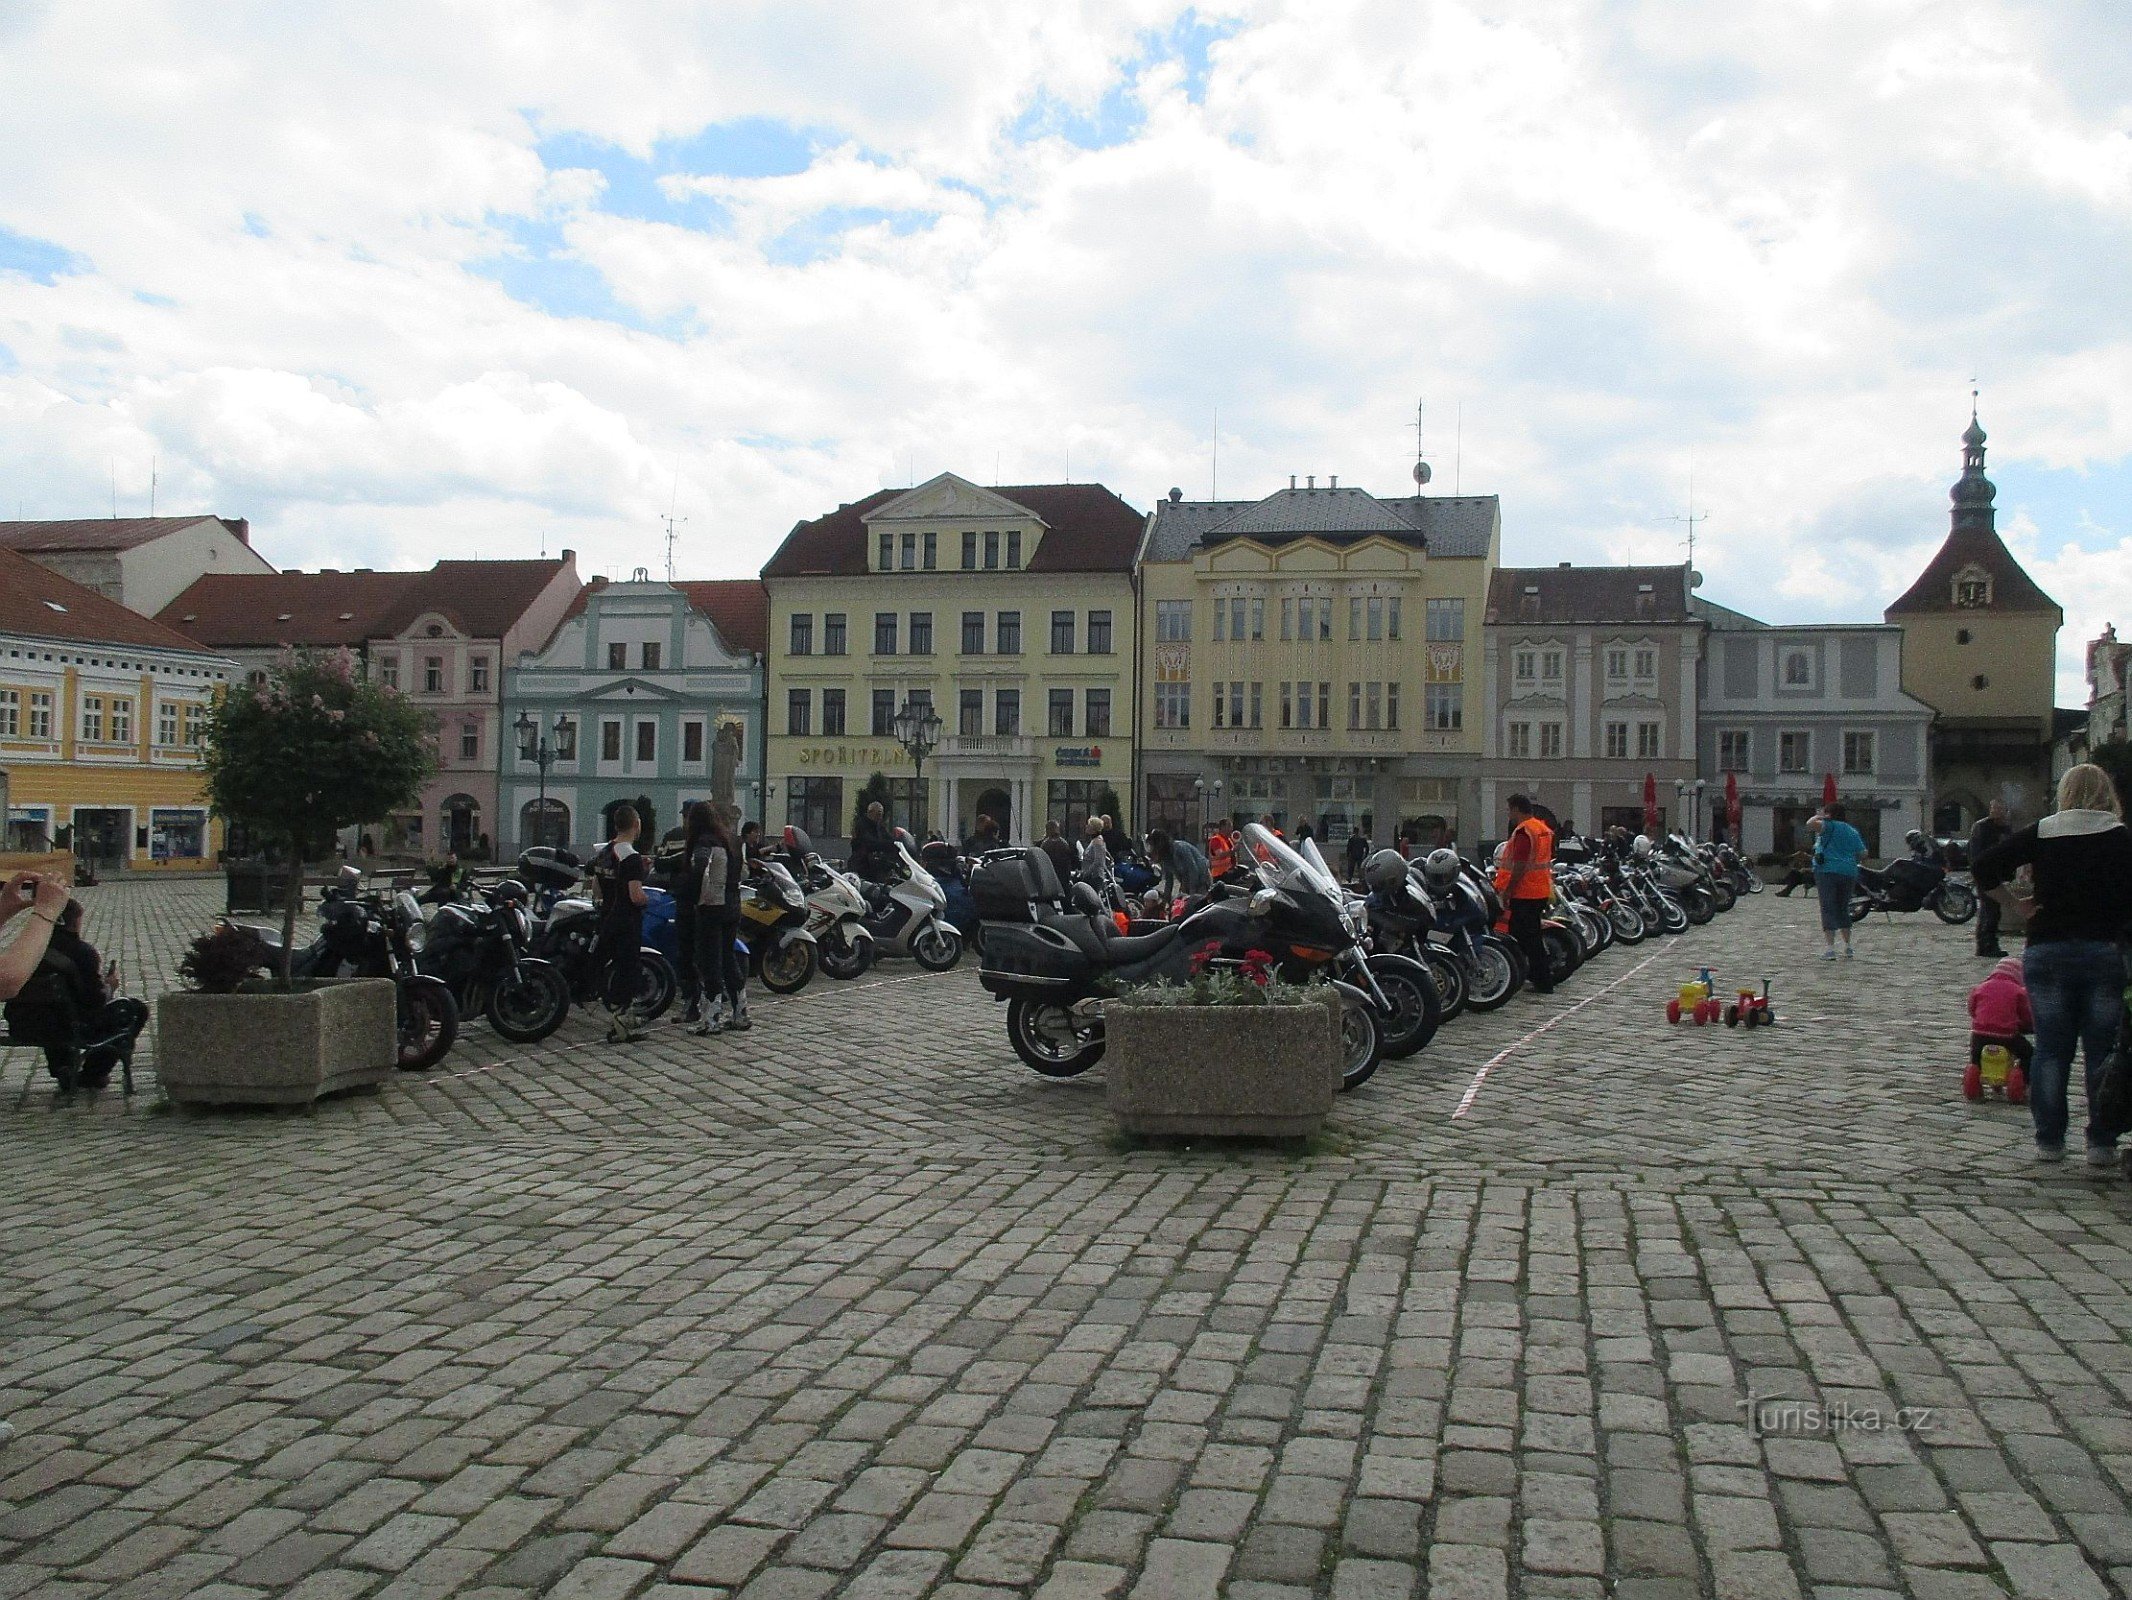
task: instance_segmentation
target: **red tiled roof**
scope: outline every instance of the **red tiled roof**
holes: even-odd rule
[[[691,607],[711,620],[725,644],[731,649],[752,651],[760,657],[767,653],[769,608],[766,586],[758,578],[718,580],[683,580],[673,585],[687,596]]]
[[[249,543],[248,520],[240,518],[219,518],[204,514],[191,516],[12,521],[0,521],[0,547],[26,552],[47,553],[127,550],[206,521],[218,521],[241,542]]]
[[[1681,623],[1692,619],[1685,566],[1562,566],[1522,569],[1500,568],[1491,576],[1485,623],[1508,626],[1634,623]]]
[[[378,633],[377,621],[420,574],[394,571],[210,574],[197,579],[159,614],[158,621],[212,647],[238,648],[357,646]]]
[[[2063,615],[2059,606],[2025,571],[1994,530],[1974,527],[1955,529],[1910,588],[1885,609],[1888,620],[1904,614],[1956,611],[1952,583],[1957,572],[1974,564],[1993,579],[1991,612],[2045,612]]]
[[[567,552],[562,558],[529,560],[440,560],[429,572],[415,573],[374,625],[368,637],[390,637],[405,632],[422,614],[440,614],[468,637],[501,639],[571,560]]]
[[[52,572],[20,553],[0,548],[0,632],[43,638],[203,653],[198,641]]]
[[[1037,572],[1130,571],[1145,525],[1145,517],[1104,486],[1096,484],[992,486],[989,491],[1028,509],[1046,522],[1048,530],[1039,541],[1026,570]],[[763,578],[834,574],[863,574],[868,571],[864,516],[909,490],[885,488],[825,516],[796,524],[762,571]]]

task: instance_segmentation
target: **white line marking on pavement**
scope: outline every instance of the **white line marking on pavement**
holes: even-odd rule
[[[1664,951],[1651,954],[1613,982],[1558,1013],[1500,1051],[1479,1067],[1452,1115],[1454,1120],[1466,1117],[1485,1082],[1494,1069],[1516,1052],[1548,1032],[1575,1013],[1624,984],[1658,959]]]

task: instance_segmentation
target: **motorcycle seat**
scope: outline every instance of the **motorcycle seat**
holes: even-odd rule
[[[1144,935],[1121,935],[1114,932],[1102,941],[1105,957],[1113,962],[1128,963],[1144,960],[1165,949],[1181,936],[1178,927],[1173,924]],[[1097,923],[1098,927],[1113,926],[1105,919]]]

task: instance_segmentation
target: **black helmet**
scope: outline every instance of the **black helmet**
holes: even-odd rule
[[[1395,850],[1383,849],[1371,854],[1364,862],[1361,872],[1362,881],[1372,891],[1391,895],[1405,884],[1407,877],[1407,862]]]

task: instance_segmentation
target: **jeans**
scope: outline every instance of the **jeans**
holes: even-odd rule
[[[2118,1038],[2127,971],[2117,944],[2104,941],[2060,940],[2029,944],[2023,957],[2024,978],[2035,1020],[2034,1060],[2031,1071],[2030,1102],[2037,1145],[2052,1148],[2063,1147],[2068,1124],[2068,1085],[2076,1046],[2085,1052],[2085,1090],[2091,1109],[2097,1073]],[[2091,1112],[2086,1137],[2090,1144],[2114,1143],[2097,1136]]]
[[[1976,932],[1976,949],[1979,955],[1997,952],[2002,909],[1998,901],[1989,894],[1980,894],[1978,898],[1978,910]]]
[[[1850,905],[1857,881],[1854,875],[1817,871],[1815,880],[1819,901],[1822,930],[1829,933],[1845,931],[1851,926]]]
[[[702,991],[696,961],[698,911],[696,905],[677,891],[675,910],[676,957],[675,964],[679,993],[685,1005],[692,1006],[698,1004]]]

